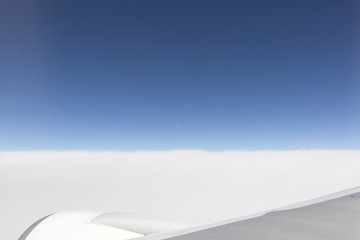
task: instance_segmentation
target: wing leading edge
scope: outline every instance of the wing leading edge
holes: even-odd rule
[[[356,240],[360,239],[360,188],[356,188],[347,191],[302,203],[277,210],[269,212],[259,216],[227,223],[198,230],[194,229],[188,232],[184,231],[171,236],[161,235],[147,237],[153,240],[161,239],[172,240],[239,240],[243,239],[250,240],[258,240],[262,239],[271,240],[341,240]],[[349,195],[341,196],[345,194]]]
[[[327,240],[360,240],[360,187],[333,194],[271,211],[215,223],[201,225],[197,222],[182,219],[168,218],[161,218],[153,216],[124,214],[125,213],[108,213],[85,211],[62,212],[53,214],[36,222],[26,230],[19,240],[90,240],[109,239],[124,240],[239,240],[245,239],[250,240]]]

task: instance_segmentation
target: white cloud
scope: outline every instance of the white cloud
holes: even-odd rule
[[[360,151],[324,151],[320,150],[302,151],[209,152],[192,150],[187,151],[118,152],[56,151],[32,152],[0,152],[0,187],[1,193],[0,224],[7,227],[0,232],[0,239],[16,239],[28,225],[39,218],[53,212],[65,210],[80,209],[112,211],[149,212],[217,219],[236,217],[301,201],[360,185]]]

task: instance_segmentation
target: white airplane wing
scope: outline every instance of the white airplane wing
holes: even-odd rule
[[[338,240],[360,240],[360,187],[353,189],[319,198],[263,213],[216,223],[204,224],[199,226],[200,222],[171,218],[162,218],[143,215],[131,215],[116,213],[95,213],[91,212],[63,213],[58,213],[38,221],[26,231],[18,240],[123,240],[127,239],[146,240],[252,240]]]

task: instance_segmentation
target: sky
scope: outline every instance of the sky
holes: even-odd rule
[[[356,1],[335,1],[331,0],[305,1],[245,1],[181,0],[133,1],[2,0],[0,7],[0,150],[7,151],[36,150],[103,150],[126,151],[186,149],[199,149],[213,151],[236,150],[341,149],[360,149],[360,18],[360,8]]]

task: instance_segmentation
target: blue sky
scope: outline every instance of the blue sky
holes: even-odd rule
[[[189,1],[67,1],[6,1],[0,2],[0,35],[0,150],[167,150],[176,149],[235,150],[344,149],[360,149],[360,71],[359,22],[360,7],[351,1]]]

